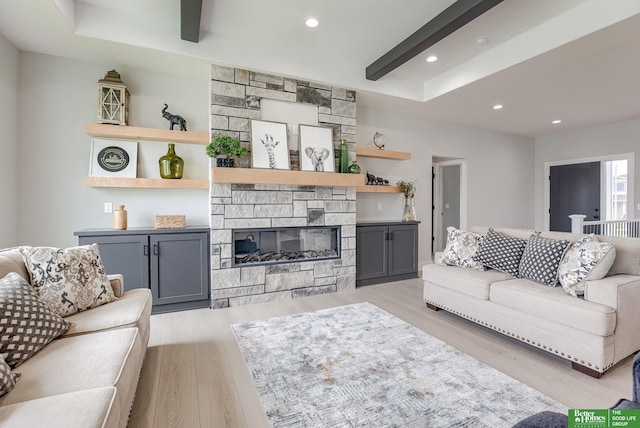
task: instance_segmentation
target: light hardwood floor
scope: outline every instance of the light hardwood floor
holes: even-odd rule
[[[128,427],[240,427],[255,428],[268,426],[259,400],[229,326],[234,323],[368,301],[468,354],[525,383],[572,408],[606,408],[612,406],[620,397],[630,398],[632,393],[631,376],[632,357],[628,357],[598,380],[572,370],[569,362],[511,339],[446,312],[428,310],[422,299],[422,280],[417,279],[357,288],[354,292],[335,293],[280,302],[216,310],[202,309],[151,316],[151,337]]]

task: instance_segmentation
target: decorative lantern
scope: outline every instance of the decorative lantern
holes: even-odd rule
[[[114,70],[110,70],[104,78],[98,81],[98,109],[97,122],[105,124],[127,125],[129,109],[129,92],[119,76],[121,75]]]

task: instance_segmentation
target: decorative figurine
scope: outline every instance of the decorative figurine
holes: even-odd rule
[[[385,145],[384,142],[383,134],[376,132],[373,137],[373,142],[376,147],[381,150],[384,150]]]
[[[182,116],[178,115],[174,115],[167,111],[168,105],[165,103],[161,113],[163,117],[168,120],[170,125],[170,129],[173,130],[174,125],[178,125],[181,131],[187,131],[186,124],[186,120]]]
[[[389,186],[389,181],[380,177],[376,177],[376,176],[368,172],[366,173],[367,181],[367,185]]]

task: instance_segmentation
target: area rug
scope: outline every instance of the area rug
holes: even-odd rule
[[[548,410],[566,413],[568,408],[524,384],[459,351],[370,303],[351,305],[258,321],[235,324],[231,326],[263,405],[268,420],[273,427],[510,427],[518,421],[540,411]]]

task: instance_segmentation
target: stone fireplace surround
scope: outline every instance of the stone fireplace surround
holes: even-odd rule
[[[211,300],[213,309],[273,301],[333,292],[354,290],[356,269],[356,187],[336,187],[262,184],[241,184],[211,183]],[[260,102],[262,98],[317,105],[319,125],[333,128],[334,146],[342,139],[348,142],[350,151],[354,151],[356,128],[355,92],[320,84],[226,67],[212,65],[211,127],[212,135],[229,135],[239,139],[244,144],[250,144],[250,119],[261,119]],[[232,229],[265,228],[295,226],[335,226],[341,226],[341,259],[314,260],[259,266],[232,266]]]

